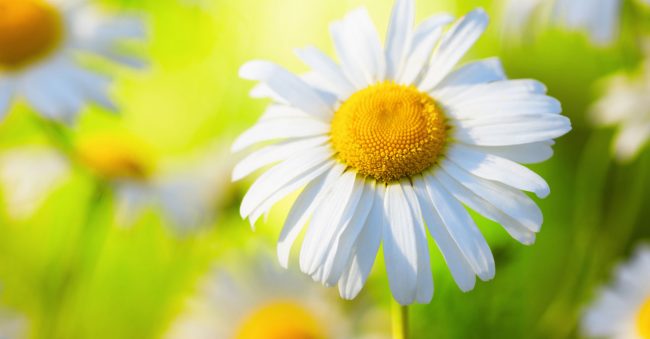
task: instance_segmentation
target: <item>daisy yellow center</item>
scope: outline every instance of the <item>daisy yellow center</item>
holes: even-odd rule
[[[242,324],[236,334],[235,339],[323,339],[326,337],[322,328],[312,314],[305,308],[293,302],[280,301],[268,304],[257,310],[248,316]]]
[[[637,319],[637,328],[639,332],[640,337],[646,339],[650,339],[650,297],[644,303],[639,312]]]
[[[383,182],[391,182],[423,172],[434,164],[443,151],[447,136],[447,128],[444,115],[441,109],[431,97],[413,87],[384,82],[364,89],[357,92],[344,102],[335,114],[332,122],[331,139],[332,145],[341,161],[364,175]]]
[[[150,154],[146,149],[144,143],[136,139],[124,136],[110,135],[96,135],[91,137],[86,137],[79,142],[76,148],[79,159],[83,164],[100,176],[110,179],[121,179],[144,180],[151,176],[153,162]]]
[[[62,19],[59,12],[51,5],[42,0],[0,0],[0,68],[13,69],[18,68],[50,53],[60,43],[63,29]]]

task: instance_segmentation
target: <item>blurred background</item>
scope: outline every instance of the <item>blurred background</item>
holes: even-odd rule
[[[134,13],[144,18],[149,36],[141,51],[149,65],[141,70],[108,69],[116,81],[110,92],[120,108],[118,115],[92,105],[86,108],[77,124],[69,128],[58,127],[39,118],[28,105],[18,102],[0,124],[0,157],[30,147],[55,149],[66,143],[77,144],[97,134],[136,138],[144,156],[182,173],[201,167],[211,174],[206,193],[211,210],[196,229],[178,229],[164,212],[174,206],[146,205],[140,213],[120,218],[119,192],[102,176],[85,169],[83,161],[62,165],[65,169],[31,213],[16,213],[7,194],[0,193],[0,303],[23,327],[26,338],[143,339],[164,337],[187,308],[187,300],[200,296],[201,285],[217,266],[245,266],[250,257],[259,255],[260,244],[268,245],[271,254],[292,198],[275,207],[266,222],[259,222],[254,233],[238,215],[239,201],[252,181],[229,183],[229,168],[235,160],[228,152],[231,140],[258,118],[267,102],[248,98],[252,84],[237,77],[238,67],[250,59],[269,59],[296,71],[306,70],[292,53],[294,48],[313,44],[333,55],[327,25],[358,5],[367,7],[382,37],[389,18],[393,0],[97,0],[108,11]],[[531,167],[548,181],[553,193],[539,203],[546,219],[535,246],[526,247],[512,240],[500,226],[474,215],[495,254],[497,273],[493,282],[479,283],[473,291],[463,294],[455,285],[438,251],[432,251],[436,291],[432,304],[411,306],[411,338],[580,338],[579,318],[599,287],[610,278],[612,268],[650,235],[650,151],[645,150],[626,162],[617,161],[610,149],[617,130],[594,126],[589,111],[606,90],[604,79],[616,73],[636,74],[644,59],[644,39],[650,12],[636,1],[622,1],[618,36],[608,44],[594,44],[586,31],[569,31],[555,25],[540,25],[535,18],[522,28],[508,28],[502,1],[454,0],[416,0],[418,21],[440,10],[460,16],[474,7],[483,6],[491,16],[491,25],[467,58],[499,56],[510,78],[535,78],[548,85],[549,93],[561,101],[574,130],[557,142],[553,159]],[[390,297],[381,258],[358,301],[341,301],[334,292],[328,299],[347,313],[342,321],[354,321],[368,314],[388,312]],[[34,165],[33,182],[58,169]],[[381,333],[386,325],[378,321],[365,326]]]

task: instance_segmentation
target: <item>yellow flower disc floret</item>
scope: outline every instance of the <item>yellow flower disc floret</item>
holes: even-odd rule
[[[637,327],[640,337],[646,339],[650,339],[650,298],[645,301],[645,302],[641,308],[637,318]]]
[[[279,301],[270,303],[252,312],[242,323],[235,337],[237,339],[325,339],[326,337],[321,326],[310,312],[302,306],[290,301]]]
[[[56,8],[42,0],[0,0],[0,69],[16,69],[45,56],[52,52],[61,41],[63,30],[63,20]]]
[[[389,82],[385,82],[368,87],[355,93],[343,103],[333,117],[331,135],[331,142],[341,161],[364,175],[382,182],[390,182],[421,173],[435,164],[445,146],[447,135],[447,128],[444,115],[441,109],[431,97],[412,86],[405,86]]]
[[[137,138],[127,135],[104,133],[84,137],[76,144],[76,151],[80,162],[99,176],[109,179],[122,179],[143,181],[151,177],[155,163],[151,153],[146,144]]]

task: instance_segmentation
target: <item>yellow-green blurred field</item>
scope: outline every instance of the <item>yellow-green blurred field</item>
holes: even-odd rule
[[[602,91],[598,80],[616,70],[634,70],[642,58],[631,27],[624,25],[620,40],[610,47],[593,47],[584,35],[551,28],[530,41],[515,43],[504,41],[500,29],[502,16],[498,2],[467,0],[417,0],[418,21],[441,9],[459,16],[479,5],[491,14],[491,26],[467,58],[500,56],[510,78],[537,78],[548,86],[550,94],[561,100],[565,115],[570,116],[574,130],[557,141],[553,158],[543,164],[530,166],[547,180],[553,193],[539,203],[544,213],[544,225],[535,245],[528,247],[513,241],[501,227],[474,214],[494,253],[497,270],[496,278],[464,294],[456,287],[438,251],[432,250],[435,294],[431,304],[411,307],[411,338],[578,338],[579,316],[600,285],[610,277],[612,267],[650,235],[648,202],[650,198],[650,151],[643,152],[635,161],[623,165],[615,163],[609,151],[613,130],[593,127],[587,119],[587,110]],[[258,222],[255,232],[239,217],[239,204],[251,179],[217,188],[224,193],[211,226],[180,236],[169,230],[157,209],[150,209],[131,227],[116,227],[112,211],[114,207],[110,186],[76,165],[72,176],[54,190],[34,215],[18,222],[9,217],[5,208],[0,216],[0,299],[3,306],[27,317],[30,338],[87,339],[141,339],[162,337],[183,309],[186,299],[196,293],[197,285],[216,264],[238,265],[237,254],[245,257],[263,244],[273,247],[292,198],[275,207],[267,221]],[[252,84],[238,77],[239,66],[251,59],[270,59],[298,72],[306,69],[293,54],[293,48],[314,45],[332,54],[327,26],[353,8],[366,5],[383,36],[393,0],[102,0],[101,5],[111,10],[132,12],[142,16],[148,26],[148,42],[138,50],[148,59],[148,67],[135,71],[100,64],[93,67],[106,68],[116,79],[111,91],[121,109],[117,115],[95,106],[87,107],[75,127],[61,129],[42,122],[24,102],[14,106],[0,126],[0,152],[29,144],[48,145],[101,131],[133,134],[148,144],[156,158],[181,158],[217,146],[226,151],[236,135],[256,121],[267,103],[247,96]],[[363,303],[387,311],[390,297],[383,264],[380,258],[362,295]],[[354,308],[354,303],[336,299],[347,308]]]

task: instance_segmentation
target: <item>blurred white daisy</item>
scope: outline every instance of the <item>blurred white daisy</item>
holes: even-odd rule
[[[159,208],[176,231],[185,232],[207,224],[211,221],[221,199],[225,194],[229,185],[228,174],[232,168],[226,151],[215,148],[202,155],[200,159],[184,160],[182,164],[172,163],[158,163],[156,158],[146,144],[131,135],[109,133],[100,133],[81,138],[72,157],[68,157],[57,150],[45,147],[13,150],[0,157],[0,180],[9,215],[15,218],[23,218],[30,215],[47,197],[49,192],[71,175],[73,160],[96,175],[112,184],[116,201],[116,222],[123,226],[131,226],[146,208]]]
[[[123,64],[136,67],[142,65],[142,61],[125,52],[121,45],[126,41],[144,39],[144,29],[140,20],[126,16],[108,17],[83,0],[0,0],[0,118],[6,114],[15,98],[24,97],[43,117],[64,122],[72,122],[87,101],[93,101],[109,109],[115,109],[108,95],[109,77],[98,74],[83,67],[78,61],[78,55],[95,55]]]
[[[594,44],[601,45],[609,45],[618,37],[622,3],[622,0],[505,0],[504,27],[506,34],[512,36],[520,36],[530,28],[531,22],[538,22],[544,24],[555,24],[563,27],[571,31],[586,31]]]
[[[583,333],[590,337],[624,339],[641,339],[650,338],[650,246],[641,246],[631,261],[619,267],[616,273],[615,281],[600,292],[596,301],[588,307],[582,321]]]
[[[164,338],[169,339],[212,339],[216,338],[233,339],[300,339],[304,338],[325,339],[351,338],[368,339],[387,339],[389,331],[385,324],[389,323],[385,314],[368,312],[358,307],[347,307],[344,311],[328,291],[313,283],[306,277],[298,272],[284,270],[271,261],[269,256],[261,255],[243,265],[238,254],[236,268],[220,267],[203,283],[199,294],[188,302],[181,315],[174,322]],[[364,328],[364,323],[372,323],[371,328]]]
[[[591,118],[596,124],[606,126],[615,126],[619,129],[612,145],[612,150],[618,160],[624,162],[632,160],[637,156],[650,139],[650,91],[650,60],[646,60],[637,73],[632,75],[623,73],[617,74],[606,80],[606,94],[596,102],[591,110]]]
[[[0,310],[0,339],[23,339],[27,338],[26,331],[26,323],[25,319],[14,314],[13,313],[3,309],[4,310]]]
[[[448,14],[435,15],[414,28],[414,5],[412,0],[398,0],[393,11],[384,50],[366,9],[357,9],[330,26],[340,65],[314,47],[299,49],[296,54],[314,70],[301,78],[270,62],[252,61],[240,69],[241,77],[262,82],[253,91],[253,96],[270,96],[274,102],[255,126],[242,134],[234,143],[233,150],[239,151],[261,142],[274,142],[243,159],[234,169],[233,179],[238,180],[267,165],[280,162],[263,174],[251,187],[241,203],[241,215],[253,224],[277,202],[290,193],[306,185],[289,213],[278,244],[278,255],[283,266],[287,266],[291,247],[305,224],[309,222],[300,254],[300,268],[325,285],[338,285],[343,298],[354,298],[364,285],[382,241],[387,272],[393,296],[402,304],[431,301],[433,289],[425,225],[429,228],[461,289],[465,291],[473,289],[476,274],[483,280],[492,279],[495,273],[494,260],[488,245],[463,204],[499,223],[516,239],[525,244],[532,244],[542,223],[542,212],[523,191],[531,191],[542,197],[549,195],[549,187],[542,178],[519,163],[541,162],[551,157],[553,140],[571,130],[569,119],[561,115],[561,104],[545,94],[546,88],[535,80],[507,80],[498,59],[479,60],[454,69],[459,61],[481,35],[488,24],[487,15],[480,9],[471,12],[445,30],[453,20]]]

